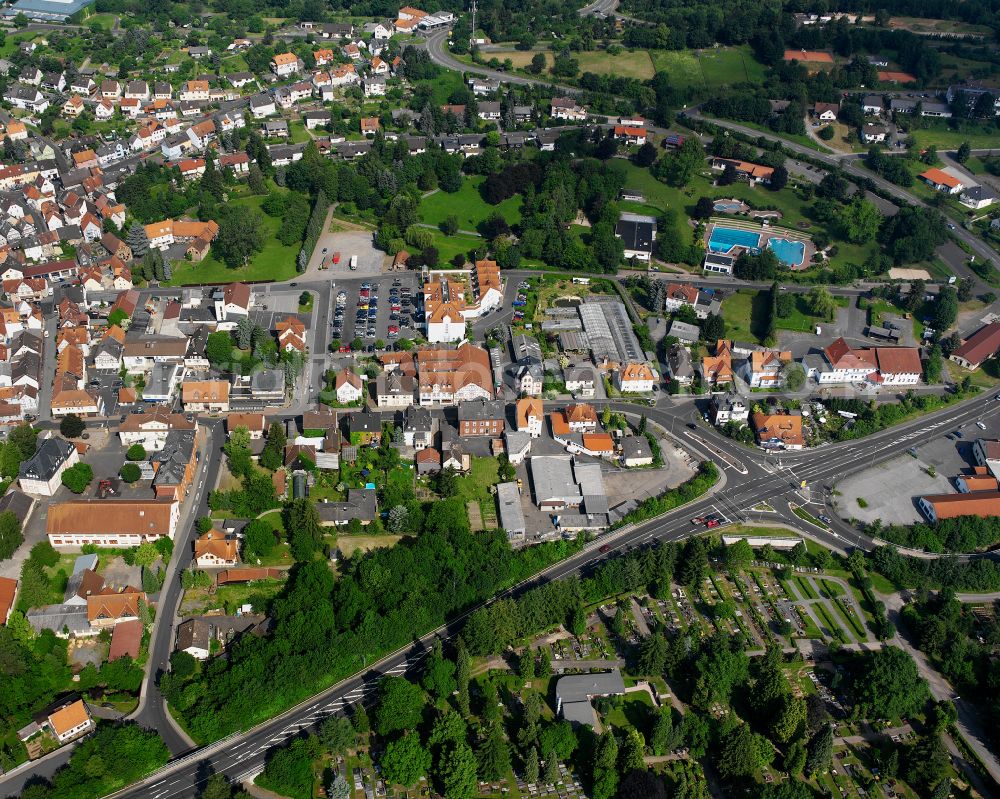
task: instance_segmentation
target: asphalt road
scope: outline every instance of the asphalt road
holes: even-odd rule
[[[182,512],[182,528],[175,537],[174,545],[176,552],[168,567],[166,579],[157,604],[157,613],[150,639],[148,666],[139,704],[136,710],[129,718],[146,728],[158,731],[174,757],[191,750],[193,744],[177,727],[171,718],[157,684],[158,676],[169,669],[169,659],[173,649],[175,623],[183,595],[181,576],[193,559],[193,541],[196,534],[195,528],[197,519],[209,514],[208,496],[221,464],[223,438],[222,420],[201,421],[200,427],[206,437],[205,446],[199,451],[208,455],[200,462],[192,488],[194,492],[191,505],[186,515]]]
[[[651,408],[612,401],[613,409],[645,414],[650,421],[672,432],[685,446],[718,464],[724,481],[710,494],[659,519],[602,536],[583,551],[504,594],[515,597],[530,587],[591,569],[598,562],[628,549],[649,545],[656,541],[680,541],[701,530],[688,519],[714,510],[739,523],[755,515],[750,508],[767,499],[776,511],[772,518],[802,529],[805,523],[792,513],[789,503],[808,506],[810,497],[799,492],[802,479],[816,486],[828,484],[854,470],[897,455],[919,441],[957,425],[1000,412],[991,395],[983,395],[859,441],[828,445],[812,450],[770,457],[735,443],[704,426],[689,428],[698,411],[691,402],[665,404]],[[380,660],[367,671],[334,686],[280,716],[244,734],[238,734],[175,760],[154,776],[115,795],[156,799],[195,796],[199,787],[211,773],[222,772],[235,781],[251,778],[262,768],[268,750],[358,701],[372,699],[378,679],[386,673],[401,674],[415,669],[434,635],[451,636],[461,627],[461,617],[426,636],[420,643]],[[809,525],[809,536],[839,551],[856,546],[867,550],[875,545],[874,540],[835,521],[831,530]],[[152,706],[159,704],[157,694],[151,693],[139,720],[163,731],[171,726]],[[157,635],[153,655],[165,663],[161,647],[170,637]],[[0,782],[0,790],[16,793],[21,786]],[[821,503],[812,506],[813,515],[823,512]],[[607,544],[613,548],[609,553],[599,551]]]
[[[685,113],[691,117],[742,133],[748,136],[780,142],[787,150],[819,160],[833,168],[838,168],[850,175],[871,180],[888,194],[914,206],[930,207],[927,203],[904,189],[863,168],[856,163],[864,154],[826,154],[777,136],[752,129],[731,121],[701,116],[696,109],[688,109]],[[952,234],[970,246],[977,256],[985,259],[996,267],[998,255],[994,249],[967,230],[956,226]]]

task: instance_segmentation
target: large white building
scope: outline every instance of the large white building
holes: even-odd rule
[[[53,437],[41,440],[34,455],[28,460],[21,463],[18,478],[20,487],[25,493],[43,496],[52,496],[58,489],[61,484],[61,478],[64,471],[79,462],[78,451],[74,445],[62,438]]]
[[[66,546],[78,547],[88,545],[118,547],[134,547],[148,541],[153,542],[165,537],[173,540],[179,518],[180,504],[174,501],[105,499],[101,500],[78,500],[54,504],[49,507],[46,523],[46,530],[49,542],[55,547]]]
[[[432,343],[457,342],[466,338],[466,322],[477,318],[500,306],[503,300],[502,286],[499,268],[495,261],[484,259],[476,262],[472,270],[461,279],[456,279],[455,273],[434,275],[424,286],[424,304],[428,341]]]

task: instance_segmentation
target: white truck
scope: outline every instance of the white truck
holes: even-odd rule
[[[357,270],[358,259],[357,255],[352,255],[350,259],[349,266],[350,270]]]

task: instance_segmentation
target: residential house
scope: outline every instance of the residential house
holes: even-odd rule
[[[392,372],[380,372],[376,379],[376,403],[379,408],[387,408],[410,407],[415,401],[416,380],[412,375],[404,374],[397,371]]]
[[[46,717],[45,724],[60,744],[64,744],[74,739],[91,732],[96,726],[84,702],[77,699],[60,707]]]
[[[163,450],[172,431],[196,432],[198,421],[183,414],[175,413],[164,407],[154,407],[141,413],[129,413],[119,426],[119,437],[123,447],[127,448],[136,444],[140,445],[149,453]]]
[[[941,169],[933,167],[918,175],[922,180],[937,191],[947,194],[957,194],[961,192],[965,189],[965,185],[960,177],[947,169]]]
[[[550,116],[555,119],[570,121],[584,121],[587,117],[587,110],[577,104],[577,102],[572,97],[553,97],[550,103]]]
[[[783,413],[769,414],[759,411],[753,414],[752,422],[758,445],[766,449],[800,450],[806,445],[803,430],[803,417],[797,413],[789,414]]]
[[[872,124],[865,124],[862,126],[861,137],[863,144],[883,143],[886,139],[889,133],[889,129],[882,125]]]
[[[212,529],[198,537],[194,543],[194,552],[195,562],[198,568],[217,568],[237,566],[240,562],[238,537],[227,534],[220,530]]]
[[[563,381],[567,391],[575,398],[592,398],[596,392],[596,382],[594,369],[586,366],[567,366],[563,371]]]
[[[386,80],[384,77],[378,75],[365,77],[362,82],[364,97],[376,97],[385,96],[387,87]]]
[[[432,446],[435,426],[433,417],[428,409],[410,405],[401,414],[401,421],[399,425],[403,432],[403,441],[404,445],[420,451]]]
[[[684,346],[680,344],[674,344],[667,350],[667,376],[681,386],[690,385],[694,377],[694,371],[690,351]]]
[[[286,53],[279,53],[272,57],[270,65],[271,69],[279,78],[294,75],[302,69],[302,61],[293,53],[288,52]]]
[[[752,388],[776,388],[783,384],[785,377],[785,371],[792,358],[790,351],[766,351],[754,351],[741,367],[739,373],[741,378]]]
[[[543,431],[544,407],[540,399],[530,397],[518,400],[515,411],[515,423],[517,432],[524,432],[533,438],[540,437]]]
[[[769,184],[774,171],[772,167],[760,165],[750,162],[734,159],[715,157],[711,158],[711,168],[720,171],[732,169],[737,179],[749,183],[752,187],[761,184]]]
[[[980,210],[990,206],[998,201],[997,195],[993,190],[986,186],[982,185],[978,185],[964,188],[961,193],[958,201],[963,205],[974,210]]]
[[[712,423],[717,426],[722,426],[731,421],[744,424],[749,420],[749,407],[742,397],[734,392],[713,394],[710,403],[710,411]]]
[[[629,468],[653,465],[654,457],[648,439],[643,435],[636,435],[623,438],[621,442],[621,462],[623,466]]]
[[[228,412],[230,408],[230,385],[227,381],[215,380],[204,380],[202,381],[186,381],[182,384],[181,397],[185,410],[192,412],[207,412],[211,413]]]
[[[423,476],[429,474],[435,474],[441,471],[441,454],[434,448],[429,446],[415,453],[415,464],[418,476]]]
[[[652,216],[629,213],[622,213],[615,229],[615,236],[623,241],[624,249],[624,257],[629,260],[649,261],[652,255],[657,226],[656,218]]]
[[[20,464],[18,478],[19,487],[24,493],[41,496],[53,496],[61,485],[61,478],[64,471],[79,462],[79,454],[77,448],[71,443],[60,437],[44,438],[39,444],[33,456]]]
[[[832,122],[836,121],[840,109],[838,103],[832,103],[816,102],[813,108],[813,118],[822,122]]]
[[[350,415],[348,425],[351,443],[357,445],[376,445],[381,441],[382,433],[381,415],[367,412],[355,412]]]
[[[503,432],[505,424],[505,407],[503,401],[479,398],[459,403],[458,408],[458,424],[460,436],[499,436]]]
[[[734,376],[732,364],[732,356],[731,343],[727,340],[721,339],[716,342],[714,355],[702,357],[702,374],[704,382],[716,388],[732,383]]]
[[[235,323],[239,318],[248,316],[253,303],[253,295],[249,285],[241,283],[227,284],[222,290],[217,290],[213,295],[216,319],[220,321],[230,321]]]
[[[251,113],[255,118],[259,119],[276,114],[277,110],[273,97],[267,94],[258,94],[251,97],[249,101],[249,106]]]
[[[335,382],[335,391],[338,402],[345,405],[361,401],[364,394],[364,384],[360,377],[349,368],[344,368],[338,372]]]
[[[657,382],[657,375],[646,363],[628,362],[615,371],[615,381],[618,391],[622,393],[650,393]]]

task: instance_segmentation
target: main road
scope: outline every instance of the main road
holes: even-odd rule
[[[752,509],[766,501],[774,510],[773,519],[808,531],[808,535],[828,547],[842,551],[855,547],[870,549],[879,544],[873,538],[835,522],[832,529],[806,523],[791,513],[791,504],[809,506],[812,498],[800,488],[802,480],[821,486],[856,470],[898,455],[917,443],[948,428],[1000,414],[1000,404],[984,394],[860,440],[823,446],[813,450],[768,456],[733,442],[703,425],[695,424],[696,410],[689,401],[647,407],[618,402],[609,403],[616,410],[645,415],[649,421],[671,432],[687,448],[717,464],[722,476],[716,490],[659,518],[605,534],[578,553],[500,595],[514,597],[535,586],[575,574],[586,573],[600,561],[629,549],[666,541],[681,541],[702,530],[688,519],[715,510],[734,522],[749,520],[758,513]],[[377,662],[365,672],[337,684],[268,722],[177,758],[148,779],[115,794],[120,797],[155,799],[195,797],[204,781],[213,773],[222,773],[235,782],[250,778],[261,770],[269,750],[357,702],[372,699],[379,679],[386,674],[406,674],[415,671],[434,636],[450,637],[459,630],[464,618],[457,618],[429,634],[420,641]],[[150,692],[139,719],[166,734],[173,729],[158,694]],[[0,791],[16,796],[24,781],[0,783]],[[150,655],[165,663],[166,654],[158,636]]]

